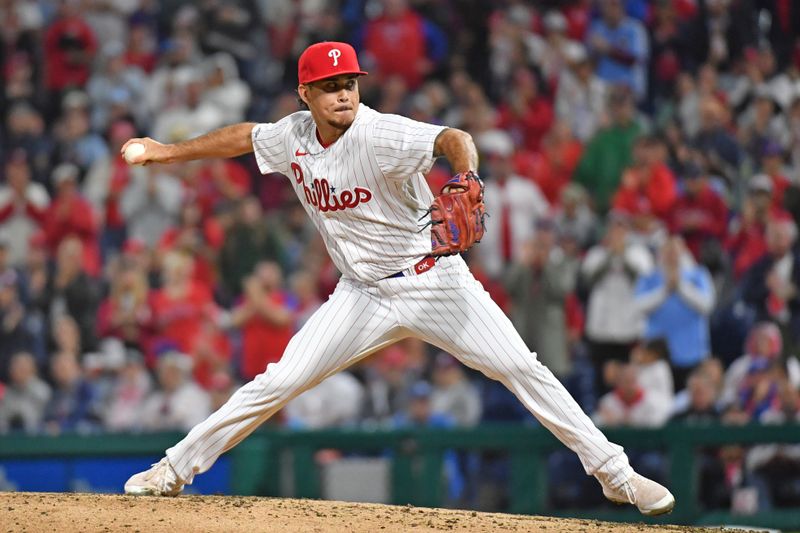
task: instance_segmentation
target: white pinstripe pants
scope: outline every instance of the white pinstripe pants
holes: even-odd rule
[[[281,360],[268,366],[266,371],[238,390],[221,408],[191,430],[185,438],[165,453],[180,477],[190,483],[195,474],[207,471],[220,455],[236,445],[295,396],[362,358],[404,337],[416,336],[452,354],[467,365],[506,385],[538,420],[579,456],[586,472],[601,477],[615,487],[626,480],[633,472],[621,447],[608,441],[549,370],[530,352],[505,315],[473,277],[460,257],[442,258],[431,271],[417,276],[385,279],[372,286],[343,278],[331,297],[291,340]]]

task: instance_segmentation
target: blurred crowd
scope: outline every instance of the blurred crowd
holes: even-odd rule
[[[325,39],[351,41],[370,75],[359,80],[362,102],[378,110],[470,131],[479,149],[489,218],[485,238],[465,259],[532,348],[602,426],[658,427],[668,422],[776,423],[800,419],[800,247],[800,4],[786,0],[504,0],[205,0],[198,2],[139,0],[0,0],[0,178],[0,432],[71,432],[189,430],[280,355],[291,337],[330,294],[339,277],[284,175],[260,175],[252,157],[139,167],[128,167],[118,154],[122,142],[136,135],[173,143],[240,120],[274,121],[296,110],[296,59],[306,45]],[[463,426],[492,421],[533,421],[504,387],[461,366],[453,357],[411,339],[386,349],[291,401],[275,422],[297,428]],[[730,447],[703,452],[704,504],[727,507],[740,488],[756,487],[761,505],[791,505],[800,501],[800,450],[795,446]],[[491,481],[508,475],[486,458],[472,469]],[[450,177],[443,160],[427,176],[434,192]],[[554,499],[577,494],[567,483]]]

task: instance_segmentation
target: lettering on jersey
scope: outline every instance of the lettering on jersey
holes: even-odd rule
[[[291,167],[296,183],[299,184],[303,183],[304,176],[301,168],[298,163],[292,162]]]
[[[333,67],[338,66],[338,59],[341,55],[341,51],[336,48],[332,48],[328,53],[328,57],[331,57],[333,60]]]
[[[337,211],[355,207],[362,203],[369,202],[372,198],[372,194],[369,189],[361,187],[355,187],[352,191],[347,189],[343,190],[337,194],[335,188],[331,187],[327,179],[314,179],[310,187],[304,183],[304,177],[302,169],[297,163],[292,163],[291,167],[295,180],[298,185],[302,183],[306,202],[312,205],[322,212]]]

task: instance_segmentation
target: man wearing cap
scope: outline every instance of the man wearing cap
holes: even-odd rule
[[[697,163],[689,162],[682,168],[683,189],[679,194],[670,215],[670,230],[681,235],[684,239],[688,248],[696,260],[705,262],[709,257],[702,258],[700,254],[707,253],[713,249],[719,249],[725,237],[728,219],[728,208],[719,193],[710,186],[708,175]]]
[[[513,167],[514,144],[509,134],[500,130],[489,130],[477,136],[476,143],[485,165],[484,170],[489,177],[486,181],[485,190],[486,210],[497,219],[496,223],[488,224],[480,245],[475,251],[481,258],[487,273],[492,278],[500,277],[513,260],[518,260],[524,243],[533,237],[537,219],[545,217],[550,207],[540,189],[535,183],[516,174]]]
[[[772,202],[773,190],[772,180],[764,174],[757,174],[748,181],[748,194],[744,201],[740,216],[733,220],[731,226],[725,246],[732,258],[734,275],[738,280],[767,250],[766,236],[766,227],[771,218],[786,216],[784,211],[775,209]]]
[[[294,113],[274,123],[236,124],[187,141],[165,146],[149,138],[129,140],[145,145],[145,151],[131,163],[178,162],[211,157],[232,157],[254,152],[261,173],[280,172],[287,176],[306,211],[321,234],[331,258],[342,276],[333,294],[290,341],[280,361],[237,391],[220,409],[198,425],[149,470],[132,476],[125,485],[125,493],[143,495],[177,495],[196,475],[209,469],[220,455],[235,446],[291,399],[334,373],[403,338],[416,337],[446,350],[464,363],[505,384],[545,426],[578,454],[587,473],[598,478],[608,499],[635,504],[646,515],[671,511],[675,500],[666,488],[634,473],[622,448],[609,442],[519,336],[501,309],[491,300],[458,254],[433,259],[430,228],[423,226],[433,196],[424,178],[438,155],[446,157],[454,173],[476,172],[479,160],[471,137],[465,132],[377,112],[360,103],[357,77],[366,74],[360,69],[354,49],[344,42],[321,42],[308,47],[299,58],[298,95],[309,110]]]

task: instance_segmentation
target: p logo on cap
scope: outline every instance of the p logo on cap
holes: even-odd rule
[[[328,54],[329,57],[333,58],[333,65],[334,67],[338,66],[338,59],[341,55],[341,51],[338,49],[334,48],[329,51]]]
[[[321,42],[309,46],[301,55],[298,62],[298,77],[299,83],[304,84],[336,76],[350,74],[364,75],[368,73],[361,70],[358,61],[356,53],[352,46],[343,42]]]

